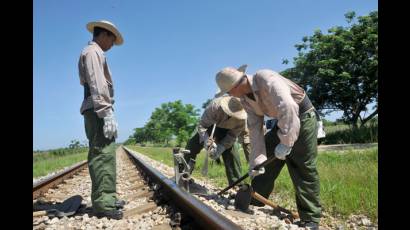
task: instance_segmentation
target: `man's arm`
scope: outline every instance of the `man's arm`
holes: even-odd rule
[[[85,75],[86,81],[89,86],[92,100],[95,112],[97,113],[98,117],[102,118],[108,116],[112,111],[112,105],[110,99],[109,91],[107,83],[104,74],[103,70],[104,70],[103,66],[99,59],[97,52],[88,52],[84,57],[84,62],[86,74]]]
[[[217,116],[216,112],[217,108],[215,104],[216,103],[211,102],[206,108],[201,117],[201,119],[198,126],[198,133],[200,138],[200,142],[207,141],[206,139],[208,138],[207,131],[207,129],[216,123],[217,123]]]
[[[293,99],[291,95],[291,91],[289,86],[284,80],[279,77],[280,75],[277,73],[273,72],[273,75],[278,74],[279,76],[273,76],[274,78],[265,75],[261,76],[258,76],[257,81],[263,81],[259,84],[261,87],[261,95],[263,95],[264,104],[276,108],[278,121],[277,122],[278,130],[277,134],[280,140],[280,143],[285,145],[289,147],[292,147],[298,138],[300,126],[299,111],[299,107]]]
[[[266,160],[267,159],[266,155],[265,138],[264,139],[263,121],[264,117],[256,114],[250,109],[247,109],[247,126],[249,130],[249,134],[251,146],[251,152],[249,158],[250,169],[254,168],[256,165],[260,164]],[[244,105],[245,109],[247,108]]]
[[[234,128],[229,130],[226,135],[220,142],[225,148],[226,149],[232,147],[237,137],[239,137],[239,136],[244,129],[245,127],[244,123],[246,123],[246,121],[242,122],[238,122],[237,126]]]

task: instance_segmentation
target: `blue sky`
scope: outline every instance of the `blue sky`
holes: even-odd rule
[[[314,1],[292,0],[281,1],[267,0],[229,0],[224,1],[154,0],[147,1],[119,0],[34,0],[33,29],[33,149],[49,149],[68,146],[72,139],[86,141],[83,119],[79,111],[83,95],[83,89],[79,83],[77,63],[80,52],[92,37],[85,27],[87,22],[104,19],[112,21],[120,30],[124,38],[124,45],[111,48],[106,54],[113,77],[115,89],[115,114],[119,124],[119,142],[126,140],[134,128],[144,126],[154,109],[162,103],[178,100],[195,105],[199,109],[203,102],[212,97],[217,90],[214,78],[217,71],[226,66],[237,66],[248,63],[248,73],[253,73],[259,69],[266,68],[281,71],[293,65],[282,65],[282,59],[286,58],[292,61],[297,54],[294,45],[301,42],[302,36],[311,35],[316,28],[326,32],[330,27],[338,25],[347,26],[344,15],[348,11],[355,11],[357,15],[365,15],[378,8],[377,0],[318,0]],[[339,112],[326,118],[332,120],[340,117]]]

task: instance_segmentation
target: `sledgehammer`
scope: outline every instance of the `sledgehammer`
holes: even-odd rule
[[[288,210],[275,204],[271,201],[262,196],[254,191],[253,191],[252,187],[248,184],[243,184],[237,193],[235,200],[234,207],[244,212],[248,210],[251,200],[252,197],[261,202],[273,208],[288,214],[292,216],[295,219],[299,219],[299,215],[297,212],[291,211]]]

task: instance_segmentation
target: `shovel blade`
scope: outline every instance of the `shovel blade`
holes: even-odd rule
[[[235,197],[235,201],[234,204],[235,208],[245,212],[247,211],[251,202],[251,188],[249,185],[245,184],[241,186],[241,187],[238,191]]]
[[[208,153],[206,153],[205,160],[204,159],[204,164],[201,170],[201,174],[204,176],[207,176],[208,174],[208,162],[209,164],[208,159],[209,158]]]

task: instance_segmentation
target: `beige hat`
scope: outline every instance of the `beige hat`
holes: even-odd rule
[[[102,21],[97,21],[89,22],[86,27],[87,27],[87,30],[92,33],[94,32],[94,27],[100,27],[105,29],[111,32],[115,35],[116,39],[114,42],[115,45],[119,45],[123,44],[123,38],[121,34],[113,23],[110,22],[105,20],[100,20]]]
[[[244,120],[247,119],[247,114],[245,110],[244,110],[240,101],[238,98],[230,96],[224,96],[219,98],[216,100],[220,100],[219,104],[220,102],[221,107],[225,113],[232,117],[234,117],[240,120]]]
[[[226,67],[217,73],[216,77],[216,81],[220,91],[215,94],[215,97],[219,97],[228,92],[232,89],[235,85],[244,75],[247,65],[243,65],[238,68],[238,69],[231,67]]]

